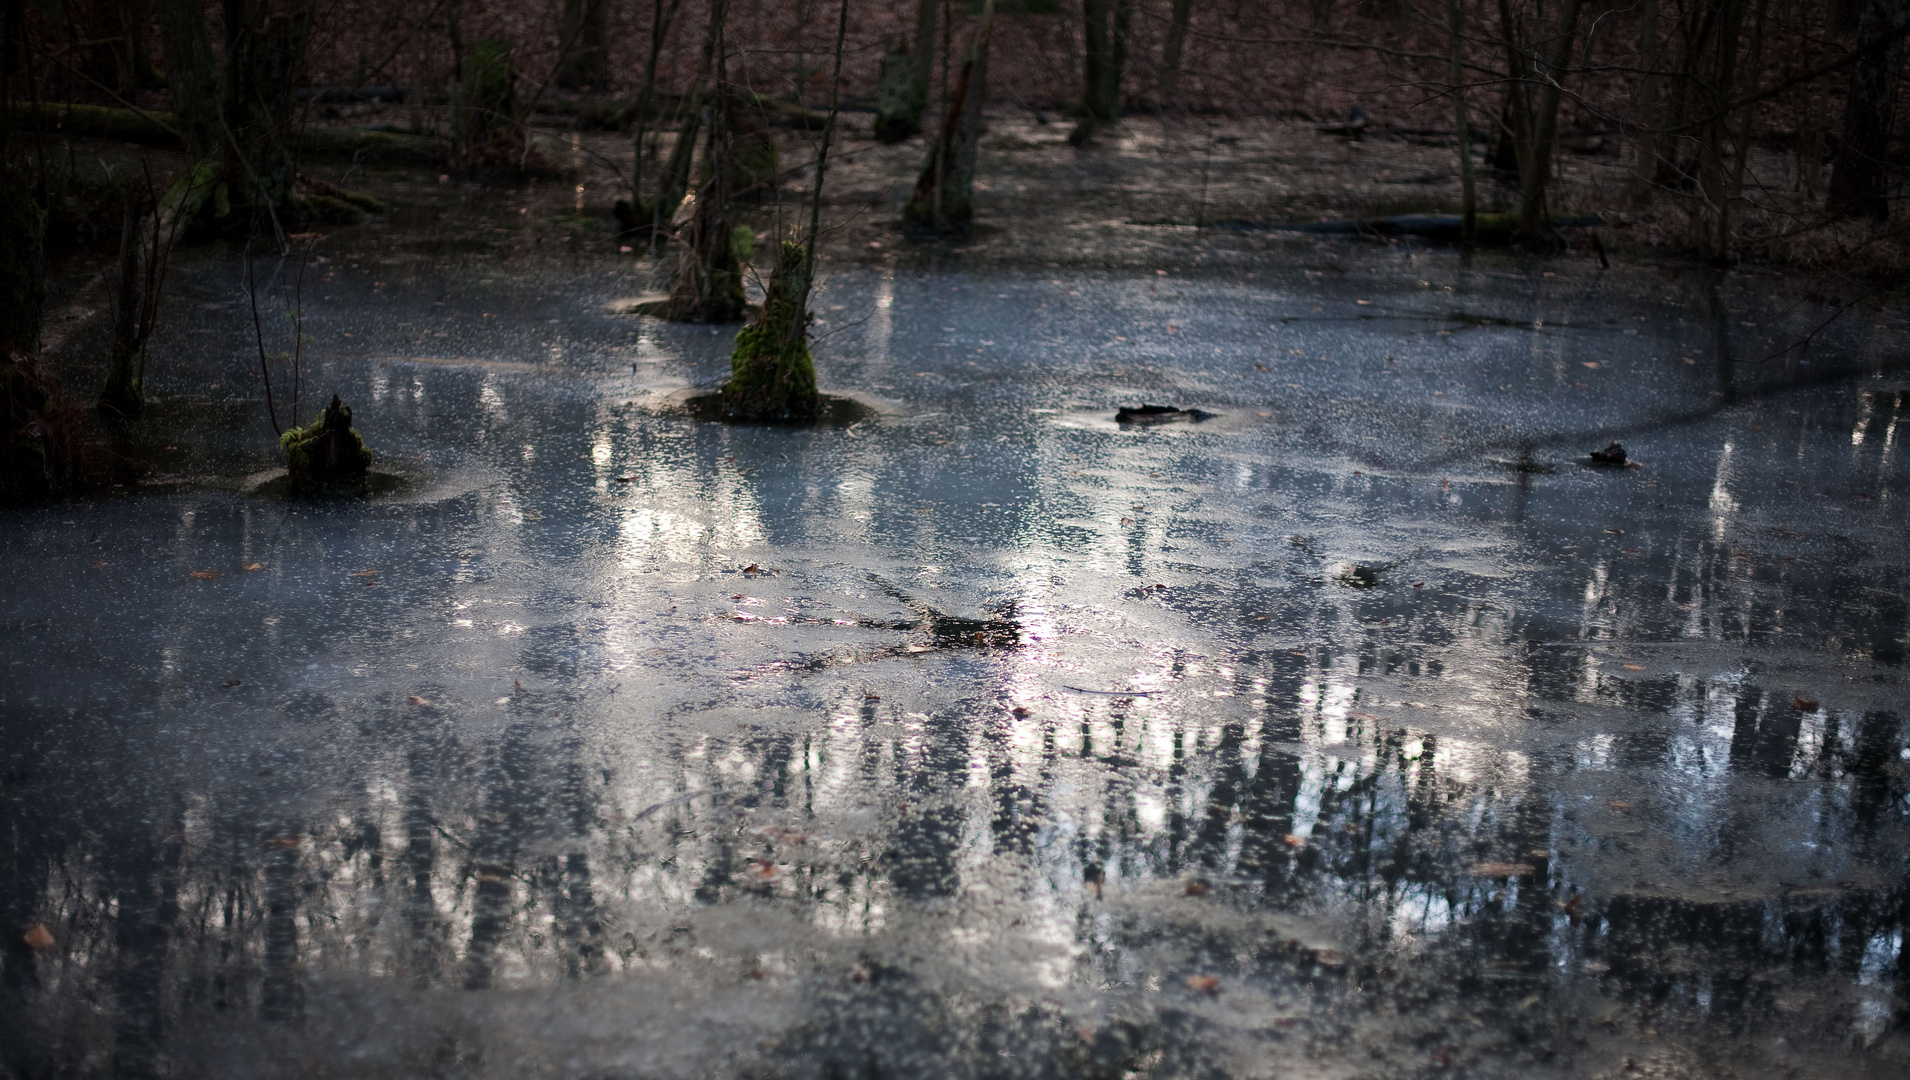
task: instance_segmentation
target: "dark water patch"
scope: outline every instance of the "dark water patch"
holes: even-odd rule
[[[373,469],[360,484],[334,486],[322,490],[293,493],[288,474],[280,474],[253,487],[251,493],[259,496],[297,501],[331,502],[382,496],[415,490],[418,485],[412,477]]]
[[[766,421],[754,420],[746,421],[732,420],[727,414],[721,392],[696,394],[682,400],[676,408],[692,419],[705,422],[716,422],[746,426],[800,427],[848,427],[878,419],[884,413],[879,408],[853,397],[830,394],[821,394],[821,407],[816,417]]]

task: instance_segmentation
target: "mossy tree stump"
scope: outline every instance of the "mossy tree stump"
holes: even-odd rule
[[[815,420],[821,410],[821,398],[817,390],[814,363],[808,345],[810,270],[806,246],[785,240],[770,280],[761,316],[738,333],[732,360],[732,373],[721,392],[722,412],[726,419],[762,422]]]
[[[330,404],[308,427],[288,429],[280,436],[280,445],[286,455],[289,491],[298,495],[346,494],[364,490],[373,456],[352,425],[352,410],[335,394]]]

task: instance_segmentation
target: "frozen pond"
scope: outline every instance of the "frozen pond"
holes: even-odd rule
[[[334,244],[308,280],[311,384],[344,396],[399,490],[361,503],[294,503],[254,492],[273,464],[236,263],[207,252],[186,266],[156,375],[159,417],[203,422],[149,449],[160,470],[143,491],[1,513],[0,806],[6,836],[5,1075],[612,1077],[1902,1076],[1910,1055],[1892,1024],[1910,986],[1905,465],[1910,403],[1899,325],[1861,310],[1782,356],[1832,309],[1773,301],[1743,280],[1462,265],[1453,252],[1302,243],[1220,269],[1116,273],[898,263],[832,272],[817,303],[823,384],[879,411],[856,425],[791,430],[701,424],[678,411],[687,389],[722,377],[731,335],[616,314],[641,287],[613,264],[407,259],[399,234]],[[1211,411],[1201,424],[1117,425],[1115,407],[1149,402]],[[1590,467],[1585,454],[1617,439],[1640,468]]]

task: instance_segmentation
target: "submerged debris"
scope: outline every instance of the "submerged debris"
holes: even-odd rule
[[[1380,568],[1354,563],[1348,565],[1334,580],[1349,587],[1358,588],[1370,588],[1378,586],[1381,581]]]
[[[352,425],[352,411],[334,394],[330,406],[308,427],[288,429],[280,438],[280,446],[285,451],[290,492],[300,495],[356,493],[366,488],[372,455]]]
[[[1117,409],[1115,420],[1122,424],[1157,424],[1179,422],[1191,422],[1196,423],[1214,418],[1217,414],[1198,409],[1187,409],[1151,404],[1144,404],[1138,407],[1124,407]]]
[[[1591,451],[1590,458],[1591,464],[1609,466],[1624,466],[1628,463],[1626,452],[1622,445],[1617,442],[1612,442],[1603,450]]]
[[[1529,453],[1523,453],[1517,459],[1509,460],[1496,460],[1496,464],[1513,472],[1540,475],[1551,474],[1556,471],[1553,466],[1534,460]]]

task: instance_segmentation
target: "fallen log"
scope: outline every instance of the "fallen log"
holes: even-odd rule
[[[38,129],[54,134],[100,138],[170,149],[180,148],[183,142],[170,113],[116,108],[72,103],[23,108],[14,113],[14,130],[27,131]],[[351,157],[364,162],[409,164],[437,162],[448,152],[449,142],[439,138],[354,128],[307,126],[294,129],[291,140],[295,153]]]
[[[1350,219],[1311,223],[1267,224],[1236,222],[1221,226],[1237,231],[1286,231],[1333,235],[1389,236],[1412,236],[1444,242],[1459,242],[1463,235],[1463,220],[1460,215],[1411,214],[1373,219]],[[1483,244],[1503,244],[1512,242],[1518,229],[1519,214],[1477,214],[1476,219],[1476,240]],[[1602,218],[1595,214],[1555,219],[1550,223],[1557,228],[1586,228],[1603,224]]]

